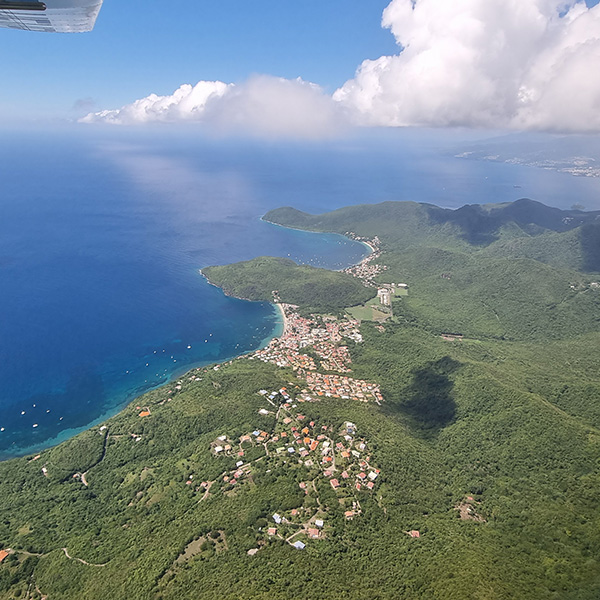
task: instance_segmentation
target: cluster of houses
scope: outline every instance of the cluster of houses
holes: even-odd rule
[[[313,358],[296,350],[287,349],[280,344],[278,339],[274,339],[265,349],[255,351],[252,355],[248,357],[251,360],[256,359],[282,367],[290,367],[296,371],[300,369],[309,370],[316,370],[317,366]]]
[[[359,344],[363,341],[358,322],[352,318],[340,319],[330,316],[312,315],[308,318],[300,316],[295,305],[280,304],[286,317],[285,331],[281,337],[273,340],[265,349],[257,351],[246,357],[251,360],[257,359],[284,367],[293,367],[299,378],[305,381],[307,386],[300,394],[300,401],[312,401],[324,397],[351,399],[364,402],[373,401],[380,404],[384,401],[379,385],[337,374],[351,372],[351,358],[348,346],[340,344],[345,337]],[[335,373],[325,374],[319,372],[314,357],[299,351],[310,348],[312,354],[317,356],[322,370]]]
[[[298,507],[288,511],[280,511],[272,515],[273,524],[260,533],[265,534],[264,543],[275,536],[302,550],[308,541],[322,539],[327,535],[326,520],[328,509],[319,491],[320,486],[328,484],[334,492],[337,502],[343,505],[345,519],[350,520],[361,514],[360,493],[372,493],[380,481],[380,470],[374,465],[366,439],[358,434],[357,426],[348,420],[340,427],[320,424],[303,413],[286,388],[270,392],[264,389],[259,392],[271,406],[258,411],[261,416],[276,415],[275,423],[266,431],[259,427],[234,439],[226,435],[219,436],[211,445],[211,451],[214,457],[227,456],[237,458],[236,467],[221,474],[220,479],[227,487],[221,489],[230,490],[252,477],[252,463],[263,460],[270,470],[277,470],[302,467],[306,468],[306,476],[298,483],[305,496],[317,495],[317,504]],[[265,454],[248,462],[244,461],[245,451],[258,445],[264,446]],[[204,481],[195,490],[208,492],[214,482]],[[185,483],[192,485],[192,477]]]
[[[350,399],[365,402],[373,401],[380,405],[383,401],[383,397],[379,385],[363,380],[356,379],[345,376],[329,375],[316,372],[307,372],[304,375],[309,390],[317,397],[329,397],[345,399]]]
[[[351,362],[349,351],[347,346],[341,346],[326,342],[320,342],[314,346],[315,352],[319,355],[322,368],[327,371],[335,371],[341,373],[351,372],[349,366]]]
[[[349,231],[346,235],[355,240],[363,242],[371,248],[372,252],[356,265],[344,269],[344,272],[361,279],[366,286],[373,287],[377,285],[374,280],[376,276],[380,274],[387,269],[387,265],[373,264],[382,254],[381,243],[377,236],[371,239],[359,236]]]
[[[284,358],[286,353],[295,352],[311,347],[320,358],[328,358],[332,348],[337,346],[345,337],[357,343],[364,341],[360,333],[358,321],[349,318],[340,320],[332,316],[310,315],[309,318],[301,316],[297,311],[298,307],[294,305],[279,303],[285,315],[285,328],[282,336],[273,340],[264,351],[258,351],[253,354],[259,358],[268,355],[272,356],[279,354]]]

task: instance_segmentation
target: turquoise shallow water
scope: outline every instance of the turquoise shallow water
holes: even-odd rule
[[[79,131],[67,133],[25,133],[0,146],[0,382],[0,458],[6,458],[51,444],[120,409],[128,400],[194,366],[222,360],[256,348],[275,333],[280,322],[271,305],[229,299],[203,279],[198,269],[264,255],[288,256],[299,262],[338,269],[361,260],[367,248],[340,236],[293,231],[266,223],[259,217],[272,208],[289,205],[315,213],[357,203],[390,200],[413,200],[457,207],[466,203],[510,201],[525,196],[566,208],[576,201],[593,210],[600,201],[599,183],[539,169],[456,159],[447,152],[449,141],[414,140],[414,136],[387,134],[315,144],[292,145],[206,140],[179,132]]]

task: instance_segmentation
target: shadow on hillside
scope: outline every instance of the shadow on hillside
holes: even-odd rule
[[[480,205],[466,205],[457,209],[445,209],[437,207],[429,207],[429,216],[432,221],[439,224],[450,223],[459,227],[462,231],[461,237],[472,245],[481,246],[489,245],[499,238],[502,227],[511,223],[515,224],[528,235],[537,235],[549,230],[559,232],[567,231],[596,219],[598,215],[597,211],[586,213],[575,210],[568,211],[546,206],[539,202],[527,198],[523,198],[514,202],[496,206],[492,211]]]
[[[600,272],[600,224],[593,223],[582,226],[581,231],[580,238],[582,253],[582,267],[584,271],[591,272]]]
[[[450,377],[462,364],[447,356],[439,360],[428,363],[423,367],[414,371],[412,383],[403,392],[403,400],[399,410],[409,417],[420,427],[428,433],[435,433],[449,424],[454,420],[456,409],[456,404],[453,397],[453,389],[454,385]]]

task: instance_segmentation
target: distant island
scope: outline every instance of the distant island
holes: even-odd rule
[[[288,259],[269,257],[201,270],[209,280],[230,295],[277,304],[285,320],[284,332],[265,347],[227,362],[193,370],[172,383],[143,395],[115,417],[54,448],[0,464],[0,600],[16,598],[146,600],[252,598],[261,599],[465,599],[592,600],[600,597],[600,530],[597,526],[600,486],[600,212],[562,211],[524,198],[510,204],[465,206],[455,211],[409,201],[353,206],[317,216],[285,207],[266,213],[265,220],[287,227],[342,234],[369,244],[373,253],[341,273],[299,265]]]
[[[497,162],[534,167],[568,174],[579,177],[600,177],[600,146],[596,137],[581,135],[566,136],[558,134],[552,135],[539,135],[521,132],[502,136],[482,141],[462,149],[453,156],[457,158]]]

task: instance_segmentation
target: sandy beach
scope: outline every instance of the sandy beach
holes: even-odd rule
[[[280,337],[284,336],[287,332],[288,326],[288,320],[285,311],[285,304],[279,303],[274,303],[274,304],[280,312],[282,317],[283,323],[283,329],[281,335],[278,337]]]

